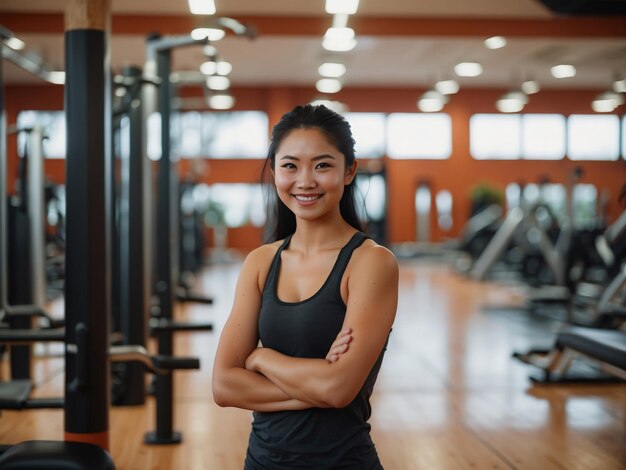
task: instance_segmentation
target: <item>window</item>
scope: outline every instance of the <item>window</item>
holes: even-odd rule
[[[158,112],[153,112],[147,117],[146,132],[147,154],[149,159],[155,161],[161,159],[161,114]]]
[[[346,113],[344,117],[350,124],[353,136],[356,142],[355,149],[357,158],[379,158],[383,156],[385,152],[385,115],[382,113]]]
[[[223,224],[230,228],[240,227],[249,224],[259,227],[263,226],[266,219],[266,215],[261,185],[257,184],[231,183],[220,183],[211,185],[209,194],[211,215],[210,213],[208,219],[210,225],[218,225]]]
[[[268,117],[264,112],[254,111],[204,113],[202,124],[202,135],[204,139],[203,147],[205,155],[211,158],[265,158],[269,146],[268,125]]]
[[[567,139],[567,151],[568,157],[572,160],[617,160],[619,155],[619,118],[615,115],[571,115],[568,120]]]
[[[385,177],[381,174],[374,174],[370,175],[357,173],[356,183],[358,195],[356,198],[358,214],[363,222],[372,221],[381,221],[385,218],[386,198],[386,184]]]
[[[566,121],[564,116],[556,114],[524,114],[522,117],[522,143],[521,154],[524,159],[555,160],[561,159],[565,156],[566,130]]]
[[[171,138],[172,153],[187,158],[207,157],[212,158],[265,158],[269,144],[268,127],[268,118],[264,112],[256,111],[216,112],[202,112],[190,111],[172,114]]]
[[[452,139],[451,120],[449,114],[439,113],[432,114],[412,113],[393,113],[388,116],[387,129],[387,153],[390,158],[401,159],[448,159],[452,151]]]
[[[573,225],[575,229],[586,229],[595,228],[597,225],[597,203],[598,195],[597,188],[592,184],[576,184],[573,190]]]
[[[521,120],[520,115],[514,114],[510,115],[496,114],[476,114],[470,117],[470,153],[472,157],[479,160],[494,159],[519,159],[521,155]]]
[[[622,116],[622,157],[625,161],[626,159],[626,116]]]
[[[45,138],[43,142],[43,153],[46,158],[64,159],[66,155],[66,128],[65,113],[62,111],[23,111],[18,114],[16,123],[18,128],[31,128],[35,126],[40,126],[43,130]],[[27,133],[21,132],[18,136],[18,156],[23,157],[23,150],[27,140]]]
[[[172,119],[172,141],[176,141],[179,135],[180,140],[175,153],[185,158],[192,158],[201,156],[203,153],[202,130],[202,123],[203,117],[200,112],[186,112],[178,114],[177,119]]]

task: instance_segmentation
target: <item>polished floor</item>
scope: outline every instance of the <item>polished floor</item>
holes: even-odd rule
[[[626,469],[626,384],[535,386],[528,380],[529,368],[511,358],[511,353],[549,342],[553,324],[532,322],[524,312],[509,308],[524,303],[525,291],[521,286],[472,282],[459,275],[450,266],[420,261],[402,261],[399,309],[388,349],[373,398],[372,434],[386,470],[433,469]],[[217,264],[205,271],[200,280],[201,288],[216,300],[212,307],[182,307],[176,314],[181,318],[214,320],[216,328],[213,333],[187,333],[176,336],[175,350],[178,355],[195,355],[201,358],[202,370],[175,374],[175,428],[183,433],[183,444],[172,446],[144,446],[143,435],[154,427],[153,403],[151,397],[145,406],[110,409],[111,452],[119,469],[241,469],[250,425],[250,412],[219,408],[212,402],[210,382],[212,361],[219,333],[230,308],[239,263]],[[62,439],[64,419],[60,410],[34,410],[21,412],[4,411],[0,417],[0,443],[12,443],[27,439]],[[59,357],[35,360],[34,373],[38,385],[37,397],[62,393],[63,365]],[[38,348],[39,352],[58,353],[54,348]]]

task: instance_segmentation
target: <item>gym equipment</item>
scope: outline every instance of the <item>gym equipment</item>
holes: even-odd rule
[[[171,157],[170,117],[172,94],[172,89],[169,79],[171,71],[171,54],[173,49],[195,45],[206,45],[209,39],[195,40],[189,36],[167,37],[153,35],[148,38],[145,72],[160,79],[161,83],[158,89],[158,103],[154,102],[154,97],[147,93],[144,96],[147,114],[154,109],[158,109],[161,119],[161,153],[158,165],[157,225],[156,238],[156,289],[157,303],[151,307],[153,317],[150,321],[151,334],[158,339],[158,351],[160,355],[171,356],[173,351],[173,331],[204,330],[212,330],[212,324],[184,324],[173,321],[174,301],[179,278],[178,271],[178,214],[179,198],[177,161]],[[173,430],[173,386],[171,376],[157,376],[155,380],[154,393],[164,397],[163,406],[157,407],[156,430],[146,435],[145,442],[151,444],[168,444],[181,442],[182,438],[181,434]]]
[[[381,164],[380,168],[368,169],[370,168],[359,169],[356,176],[356,184],[360,195],[357,199],[359,214],[366,228],[366,232],[378,243],[382,245],[387,245],[387,187],[385,168]]]
[[[626,264],[623,251],[612,252],[611,247],[623,248],[619,241],[626,239],[626,210],[621,217],[605,231],[605,235],[597,238],[597,244],[603,247],[606,258],[621,265],[621,269],[605,287],[596,300],[591,319],[586,325],[569,325],[559,332],[551,349],[532,349],[525,353],[514,353],[513,357],[523,362],[540,368],[543,372],[542,377],[531,377],[535,382],[550,383],[568,381],[606,381],[605,377],[573,375],[568,372],[575,354],[583,355],[596,361],[601,370],[621,379],[626,380],[626,333],[620,329],[626,318]],[[573,291],[577,291],[577,286],[573,286]],[[607,263],[607,269],[613,267]]]
[[[122,75],[114,79],[115,85],[125,91],[120,104],[113,112],[114,128],[119,141],[120,183],[116,188],[115,167],[111,168],[113,189],[116,193],[116,215],[112,233],[114,251],[113,266],[113,331],[121,332],[122,344],[145,346],[147,339],[147,324],[149,315],[151,258],[145,239],[149,239],[149,208],[151,181],[145,147],[143,110],[141,95],[144,85],[158,86],[159,80],[142,78],[142,70],[136,67],[127,67]],[[145,403],[146,388],[143,368],[134,363],[124,363],[114,367],[112,403],[116,405],[136,405]]]
[[[0,465],[3,470],[48,469],[79,469],[102,470],[116,470],[110,454],[97,445],[82,442],[48,441],[25,441],[11,447],[0,456]]]
[[[10,207],[5,204],[7,185],[6,123],[3,115],[0,133],[1,144],[0,153],[0,333],[17,329],[30,328],[34,317],[42,318],[49,327],[58,327],[63,324],[51,318],[43,309],[45,298],[45,269],[43,214],[43,168],[42,135],[41,129],[35,128],[22,131],[28,133],[27,146],[20,167],[20,188],[21,196],[18,203]],[[0,393],[8,403],[15,397],[28,396],[31,387],[30,376],[30,347],[22,344],[11,347],[11,375],[13,380],[0,382]],[[0,47],[5,50],[4,39],[13,34],[0,27]],[[2,89],[0,109],[4,114],[4,97]],[[58,400],[49,403],[54,407],[60,406]],[[9,271],[12,275],[14,281],[9,285]],[[0,68],[0,88],[2,83],[2,68]],[[14,245],[9,252],[9,239]],[[55,331],[48,333],[55,335]]]
[[[107,461],[106,451],[100,447],[108,447],[108,308],[108,244],[106,231],[108,212],[104,172],[106,157],[108,149],[105,120],[108,100],[105,85],[108,75],[106,31],[93,26],[98,25],[103,28],[110,13],[102,3],[100,13],[92,2],[71,1],[67,8],[74,13],[68,17],[66,36],[66,105],[68,128],[67,180],[68,188],[68,242],[69,248],[66,297],[66,351],[65,422],[66,440],[90,441],[99,445],[93,447],[87,463],[79,464],[78,468],[94,468],[92,462]],[[0,468],[50,468],[47,459],[53,454],[65,462],[75,461],[78,446],[54,441],[46,446],[46,451],[38,455],[32,447],[24,449],[25,445],[9,452],[10,464],[0,456]],[[0,67],[0,194],[6,194],[6,129],[1,64]],[[0,246],[0,298],[4,301],[6,294],[6,241],[2,232]],[[0,227],[7,227],[3,202],[0,211]],[[27,306],[17,310],[30,313],[39,311],[38,306]],[[3,36],[0,47],[6,49]],[[112,462],[103,468],[114,468]],[[81,348],[82,357],[75,354]],[[92,367],[86,367],[88,357]]]

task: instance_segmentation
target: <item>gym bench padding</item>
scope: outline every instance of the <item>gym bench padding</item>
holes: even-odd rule
[[[60,470],[115,470],[115,466],[111,457],[107,451],[93,444],[78,442],[56,441],[25,441],[13,446],[0,456],[0,468],[4,470],[47,470],[51,469]]]
[[[32,387],[31,381],[23,379],[5,382],[0,382],[0,409],[9,409],[13,410],[49,408],[64,408],[64,398],[29,398]]]
[[[571,327],[559,333],[557,337],[556,344],[556,348],[567,348],[606,363],[623,370],[626,370],[626,332],[619,330],[609,330],[579,327]]]

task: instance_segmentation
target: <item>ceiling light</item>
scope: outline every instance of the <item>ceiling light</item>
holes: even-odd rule
[[[435,89],[440,93],[445,95],[458,93],[459,89],[459,85],[457,81],[451,79],[449,80],[444,80],[438,81],[435,85]]]
[[[339,28],[331,27],[326,32],[323,39],[323,47],[327,50],[340,52],[352,50],[356,46],[356,42],[354,30],[350,28]]]
[[[219,91],[228,89],[230,86],[230,81],[227,77],[218,75],[208,76],[206,81],[207,87],[212,90],[219,90]]]
[[[216,9],[215,5],[214,0],[188,0],[189,9],[192,14],[197,15],[211,15],[216,13]]]
[[[614,81],[612,87],[615,92],[620,93],[626,93],[626,79],[621,79],[623,80],[618,80]]]
[[[217,49],[215,46],[208,44],[203,47],[203,53],[208,57],[212,57],[216,55],[217,55]]]
[[[66,75],[65,71],[50,71],[47,75],[47,81],[54,84],[58,84],[60,85],[65,84],[65,79]]]
[[[612,91],[608,91],[601,93],[596,97],[592,103],[592,107],[595,112],[611,112],[620,105],[624,104],[624,97],[619,93]]]
[[[217,64],[216,69],[217,67],[216,73],[219,75],[227,75],[231,72],[233,67],[232,67],[231,63],[228,62],[223,60],[221,60],[217,62]]]
[[[454,68],[455,72],[458,76],[467,77],[475,77],[480,75],[483,71],[481,64],[474,62],[464,62],[457,64]]]
[[[225,37],[225,31],[219,28],[211,28],[201,27],[199,28],[195,28],[191,33],[191,37],[196,40],[201,40],[206,38],[210,41],[218,41]]]
[[[511,91],[504,94],[496,103],[496,107],[500,112],[507,113],[513,113],[520,112],[528,102],[528,98],[526,94],[521,91]]]
[[[447,96],[444,95],[438,91],[434,90],[429,90],[424,93],[420,98],[417,103],[417,107],[423,112],[436,112],[441,111],[448,100]]]
[[[338,78],[342,76],[346,73],[346,68],[344,64],[338,63],[332,63],[328,62],[320,65],[318,69],[319,74],[324,77],[333,78]]]
[[[537,93],[540,91],[540,87],[537,81],[535,80],[527,80],[522,83],[521,88],[524,93],[528,95]]]
[[[565,78],[574,77],[576,74],[576,70],[574,66],[570,65],[562,64],[563,65],[558,65],[551,68],[551,73],[554,78]]]
[[[5,44],[12,49],[17,51],[21,50],[25,48],[25,43],[21,40],[16,37],[13,37],[6,39]]]
[[[217,64],[214,60],[210,60],[201,64],[199,68],[200,68],[201,73],[205,75],[212,75],[216,74],[217,70]]]
[[[484,41],[485,46],[490,49],[499,49],[504,47],[507,45],[507,41],[504,37],[500,36],[494,36],[489,38]]]
[[[341,90],[342,86],[341,82],[334,78],[322,78],[316,82],[316,89],[321,93],[335,93]]]
[[[353,14],[357,11],[359,4],[359,0],[326,0],[325,8],[327,13],[332,14]]]
[[[218,61],[210,60],[205,62],[200,65],[200,71],[205,75],[215,75],[215,74],[224,76],[229,74],[232,70],[232,66],[229,62],[222,60]]]
[[[209,97],[207,101],[209,106],[214,109],[218,109],[223,110],[232,108],[235,102],[235,100],[233,96],[229,94],[222,93],[220,94],[216,94]]]

